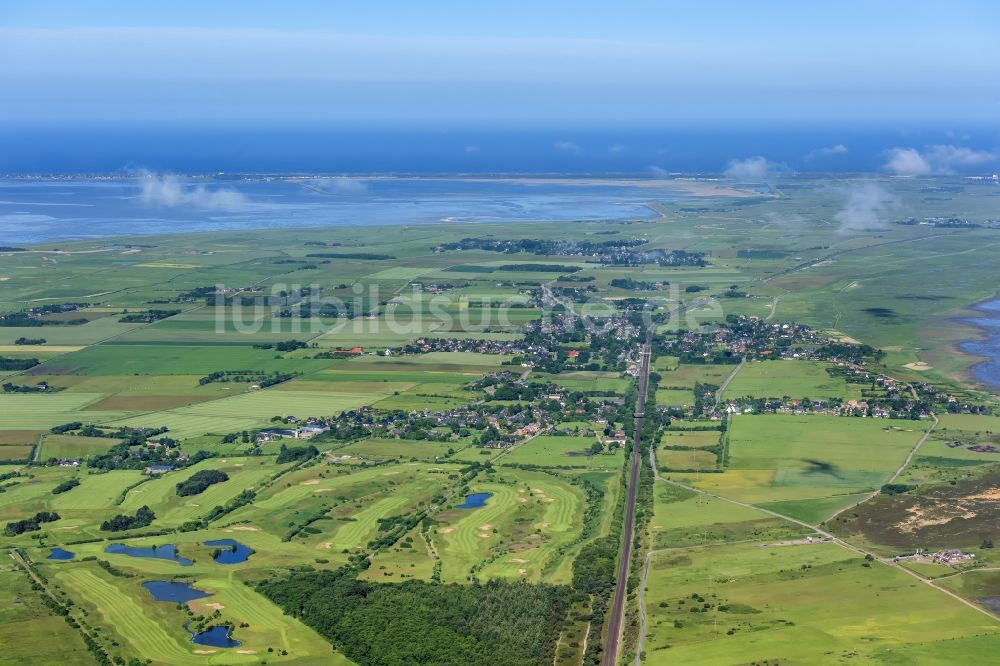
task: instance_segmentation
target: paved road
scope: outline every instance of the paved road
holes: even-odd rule
[[[718,389],[715,396],[715,401],[713,410],[717,411],[721,402],[723,393],[746,363],[745,356],[728,376],[723,383]]]
[[[633,540],[634,520],[639,471],[641,462],[641,437],[648,384],[652,334],[652,330],[648,330],[639,370],[639,388],[635,413],[634,434],[631,456],[631,464],[625,508],[621,551],[614,595],[611,607],[609,624],[603,659],[604,666],[616,666],[621,632],[630,558]]]

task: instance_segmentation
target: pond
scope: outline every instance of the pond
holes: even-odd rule
[[[47,559],[54,560],[70,560],[75,557],[75,553],[70,551],[65,550],[57,547],[53,547],[50,554]]]
[[[108,546],[105,551],[106,553],[127,555],[132,557],[147,558],[170,560],[177,562],[183,566],[190,566],[194,563],[192,561],[179,555],[175,545],[169,544],[161,546],[145,547],[135,547],[119,543],[115,543]]]
[[[192,587],[189,583],[183,582],[165,581],[160,580],[156,581],[149,581],[142,584],[145,589],[148,590],[155,601],[171,602],[176,603],[185,603],[192,600],[211,596],[211,594]]]
[[[456,506],[455,508],[462,509],[480,508],[486,506],[486,500],[493,495],[490,493],[476,493],[467,495],[465,503]]]
[[[207,541],[203,543],[206,546],[218,547],[218,550],[214,556],[214,561],[221,564],[233,564],[245,562],[254,551],[250,548],[232,539],[219,539],[221,540]]]
[[[208,628],[201,632],[193,634],[192,638],[192,642],[196,644],[214,647],[225,648],[237,647],[242,644],[238,641],[234,640],[230,636],[231,627],[224,625],[219,625]]]

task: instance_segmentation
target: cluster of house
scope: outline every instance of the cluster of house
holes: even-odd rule
[[[947,411],[957,413],[986,414],[992,414],[992,409],[987,406],[974,404],[941,390],[926,382],[915,382],[910,385],[917,395],[931,402],[944,405]]]
[[[691,330],[682,334],[675,340],[667,341],[666,345],[677,353],[696,356],[700,355],[707,356],[721,348],[733,353],[747,357],[803,359],[808,360],[820,360],[820,355],[807,348],[793,348],[792,344],[799,345],[822,344],[827,341],[809,326],[789,323],[770,323],[759,317],[751,315],[741,315],[723,325],[714,327],[707,331]]]
[[[725,414],[740,414],[769,413],[803,415],[826,415],[883,418],[892,418],[895,414],[881,405],[852,399],[845,402],[840,400],[819,398],[815,399],[747,399],[730,400],[723,404],[721,412],[714,412],[710,415],[716,420]]]
[[[907,226],[929,226],[937,228],[948,228],[973,229],[986,227],[995,229],[1000,227],[995,220],[987,220],[983,223],[975,222],[965,218],[949,217],[926,217],[920,220],[911,217],[911,218],[896,221],[896,224]]]
[[[411,282],[407,286],[425,293],[428,293],[436,295],[441,295],[454,288],[455,287],[451,283],[429,284],[418,282]]]
[[[556,339],[559,335],[573,332],[576,325],[575,318],[560,314],[554,317],[528,322],[521,329],[529,337],[518,340],[489,340],[469,338],[419,338],[399,349],[400,354],[418,354],[434,352],[473,352],[485,354],[512,355],[522,356],[521,366],[527,368],[543,366],[557,359],[564,348]],[[633,340],[639,336],[639,328],[619,316],[602,321],[602,334],[617,340]],[[631,365],[633,375],[637,372],[639,351],[630,349],[626,352],[632,357],[622,359]],[[565,352],[566,361],[571,365],[577,363],[581,354],[581,350],[571,349]],[[544,337],[544,342],[538,341]]]
[[[254,440],[258,443],[274,441],[285,438],[308,440],[330,430],[330,425],[325,421],[316,417],[309,417],[303,421],[294,416],[289,416],[284,419],[285,423],[294,426],[282,428],[278,427],[271,427],[262,429],[255,435]]]
[[[399,352],[406,354],[415,354],[435,352],[471,352],[500,355],[504,354],[519,355],[531,351],[531,346],[520,340],[490,340],[471,338],[419,338],[413,342],[403,346]]]
[[[958,549],[942,549],[932,553],[926,553],[920,550],[912,554],[896,556],[892,558],[893,564],[903,560],[911,560],[925,562],[930,562],[947,566],[956,566],[972,562],[976,557],[974,553],[968,553]]]

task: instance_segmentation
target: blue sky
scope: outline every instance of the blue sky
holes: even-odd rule
[[[852,1],[833,2],[692,2],[486,1],[354,2],[54,2],[35,0],[0,4],[0,120],[43,122],[118,121],[332,123],[670,123],[682,121],[880,121],[993,122],[1000,112],[1000,18],[993,2]]]

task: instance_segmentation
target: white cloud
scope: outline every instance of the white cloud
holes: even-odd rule
[[[845,154],[849,152],[847,147],[842,144],[837,144],[837,145],[815,149],[809,152],[804,158],[807,162],[828,157]]]
[[[557,150],[563,152],[575,154],[581,154],[581,149],[579,145],[571,141],[561,140],[553,142],[553,147]]]
[[[666,178],[670,176],[670,174],[667,170],[655,165],[650,165],[648,168],[649,172],[656,178]]]
[[[729,161],[726,169],[723,174],[729,178],[739,181],[758,181],[763,179],[776,170],[777,166],[759,155],[744,159],[736,159]]]
[[[996,153],[959,146],[949,145],[932,145],[923,151],[913,148],[893,148],[887,152],[888,159],[884,167],[890,173],[900,176],[922,176],[936,174],[940,175],[955,174],[959,169],[987,165],[995,162],[999,159]]]
[[[886,226],[886,222],[883,218],[884,213],[899,207],[900,203],[896,196],[877,183],[873,182],[857,183],[848,190],[846,203],[834,216],[834,220],[840,224],[839,230],[843,232],[867,230],[882,228]]]
[[[191,186],[183,182],[178,176],[171,174],[156,174],[145,171],[140,173],[137,179],[141,190],[140,197],[143,203],[149,206],[173,208],[181,206],[212,210],[239,210],[245,208],[249,202],[243,194],[229,189],[208,189],[203,185]]]
[[[608,147],[608,152],[612,154],[620,154],[626,152],[626,147],[621,144],[614,144]]]
[[[319,187],[331,192],[341,194],[350,194],[364,192],[368,190],[368,184],[364,181],[348,177],[330,177],[313,179],[312,182]]]
[[[912,148],[895,148],[888,151],[888,159],[884,168],[895,175],[902,176],[918,176],[927,175],[932,172],[932,167],[925,157],[916,149]]]
[[[951,170],[957,167],[970,167],[988,164],[997,160],[997,155],[993,152],[982,150],[976,150],[961,146],[947,145],[933,145],[928,151],[930,160],[942,170]]]

